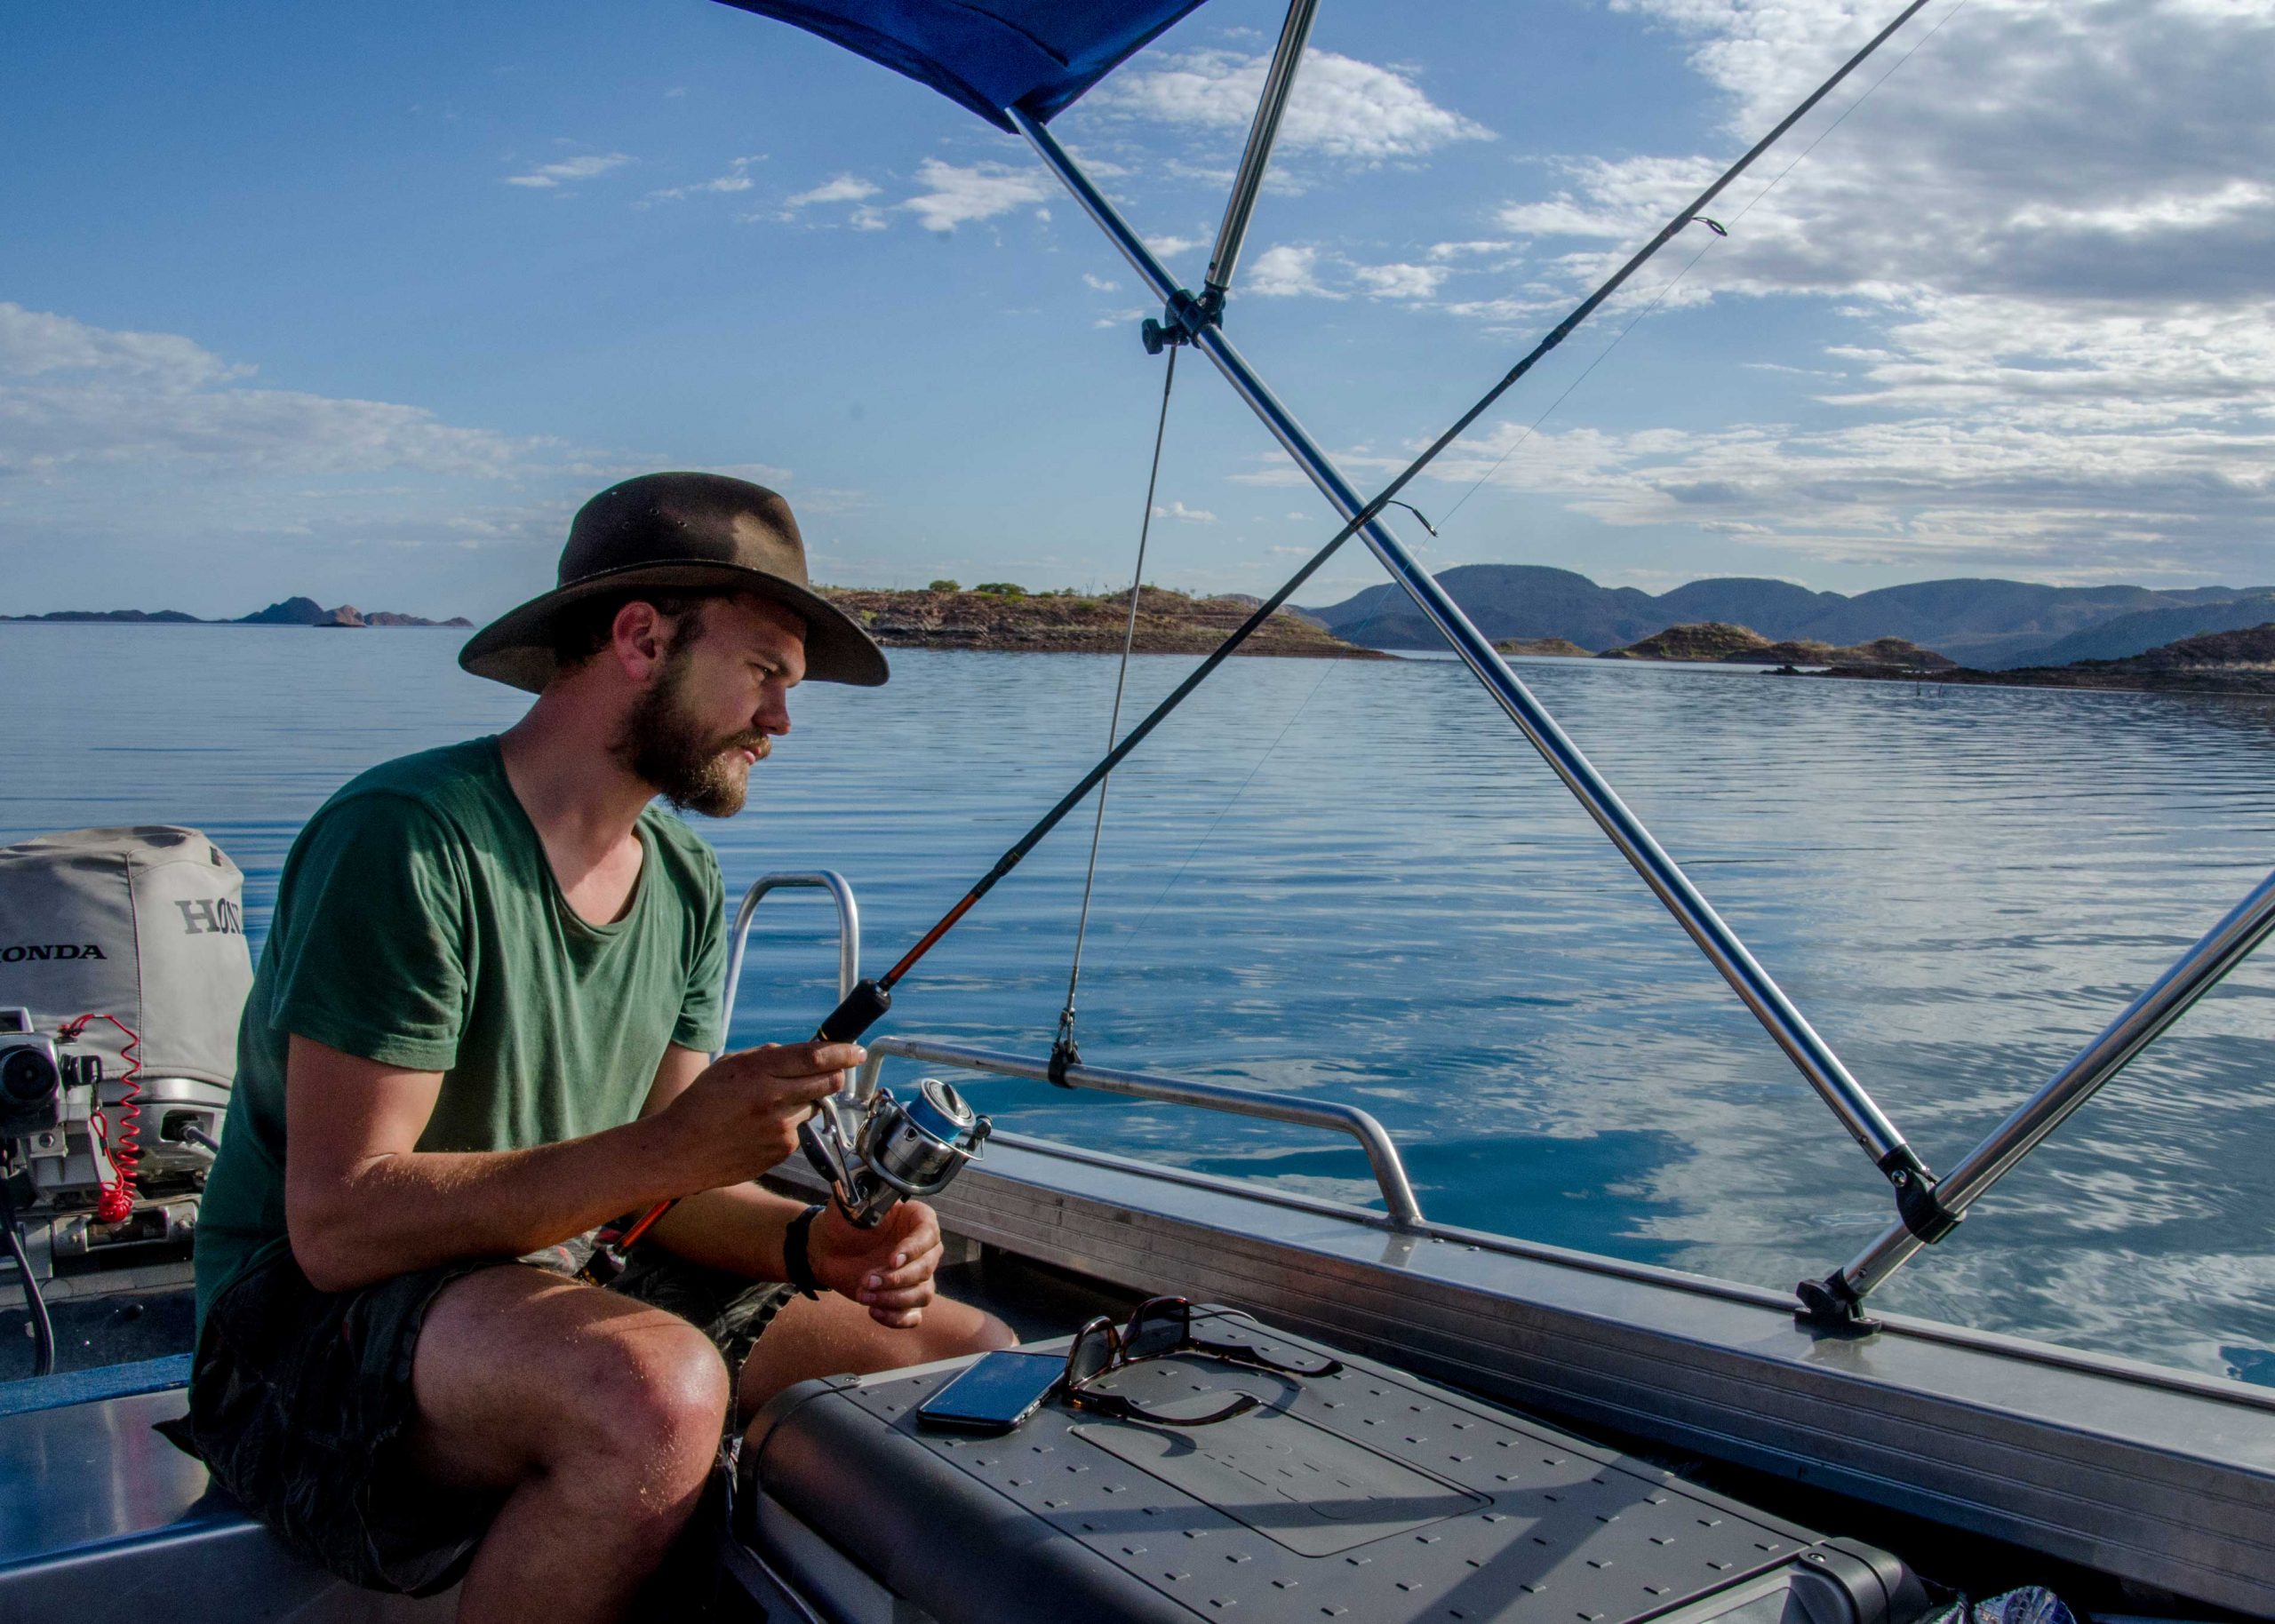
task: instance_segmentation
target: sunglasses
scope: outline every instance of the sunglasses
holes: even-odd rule
[[[1234,1318],[1253,1322],[1253,1317],[1234,1310],[1205,1310],[1197,1314],[1188,1299],[1167,1295],[1139,1303],[1125,1325],[1117,1326],[1108,1317],[1093,1318],[1076,1333],[1069,1349],[1060,1393],[1069,1406],[1109,1418],[1175,1427],[1201,1427],[1225,1421],[1257,1408],[1261,1402],[1254,1395],[1236,1392],[1220,1410],[1198,1417],[1170,1416],[1143,1407],[1120,1395],[1090,1390],[1089,1385],[1114,1370],[1138,1361],[1190,1352],[1274,1373],[1311,1378],[1332,1376],[1343,1370],[1342,1363],[1330,1357],[1310,1368],[1284,1363],[1242,1344],[1208,1340],[1195,1333],[1194,1322]]]

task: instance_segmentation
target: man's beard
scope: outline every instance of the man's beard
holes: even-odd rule
[[[658,682],[635,702],[614,748],[629,770],[654,788],[675,808],[714,817],[730,817],[745,806],[748,776],[735,756],[746,748],[762,758],[770,747],[765,734],[744,729],[722,738],[706,733],[682,704],[687,649],[675,648]]]

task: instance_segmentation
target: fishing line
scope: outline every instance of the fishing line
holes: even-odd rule
[[[818,1041],[848,1041],[858,1038],[890,1008],[890,990],[993,888],[1199,686],[1301,587],[1349,537],[1377,519],[1416,477],[1662,248],[1703,211],[1759,157],[1929,1],[1912,0],[1906,7],[1715,180],[1558,324],[1372,499],[1359,509],[1336,535],[1264,602],[1035,824],[883,976],[858,983],[827,1016],[816,1034]]]
[[[1115,744],[1138,620],[1145,560],[1179,346],[1169,346],[1130,595],[1124,637],[1110,713],[1107,743],[1110,752]],[[1069,979],[1051,1058],[1052,1080],[1062,1081],[1065,1066],[1081,1059],[1074,1038],[1077,992],[1111,775],[1099,782],[1094,825],[1070,962]]]
[[[1449,522],[1476,493],[1529,440],[1541,425],[1645,319],[1654,313],[1717,243],[1711,240],[1682,267],[1564,390],[1556,397],[1447,512],[1443,522]],[[1959,0],[1908,50],[1838,115],[1728,220],[1728,227],[1736,225],[1816,151],[1817,147],[1937,34],[1971,0]],[[1698,216],[1719,240],[1730,235],[1727,225]]]
[[[1129,943],[1136,939],[1209,841],[1219,826],[1245,795],[1264,768],[1330,677],[1342,666],[1358,658],[1362,650],[1356,640],[1379,619],[1394,595],[1386,585],[1374,606],[1345,641],[1354,646],[1323,662],[1326,667],[1252,767],[1248,775],[1216,814],[1175,871],[1136,922],[1124,934],[1124,940],[1100,966],[1101,970],[1122,961]],[[1427,529],[1432,528],[1417,511],[1410,509]]]
[[[1709,240],[1650,300],[1524,430],[1518,439],[1469,487],[1435,526],[1412,504],[1394,501],[1384,505],[1405,507],[1433,538],[1500,468],[1642,322],[1656,311],[1717,243]],[[1333,673],[1355,655],[1346,654],[1331,660],[1238,787],[1217,812],[1138,919],[1125,932],[1125,940],[1138,936],[1199,856]],[[1820,131],[1800,153],[1725,222],[1695,215],[1720,241],[1763,200],[1970,2],[1960,0],[1929,30]],[[1377,603],[1345,640],[1355,643],[1381,616],[1394,594],[1388,585],[1378,588]],[[1119,963],[1124,950],[1116,947],[1101,967]],[[1085,878],[1084,919],[1090,901],[1090,880]]]

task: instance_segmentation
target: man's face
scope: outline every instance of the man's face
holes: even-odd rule
[[[770,737],[790,730],[786,695],[804,676],[803,622],[791,611],[769,601],[744,596],[710,600],[679,621],[669,656],[628,712],[616,749],[628,768],[678,808],[716,817],[730,816],[746,804],[749,768],[770,751]]]

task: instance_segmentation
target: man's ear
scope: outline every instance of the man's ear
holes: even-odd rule
[[[636,685],[646,686],[660,671],[671,649],[675,628],[671,621],[649,602],[636,599],[624,604],[612,622],[610,654],[625,675]]]

